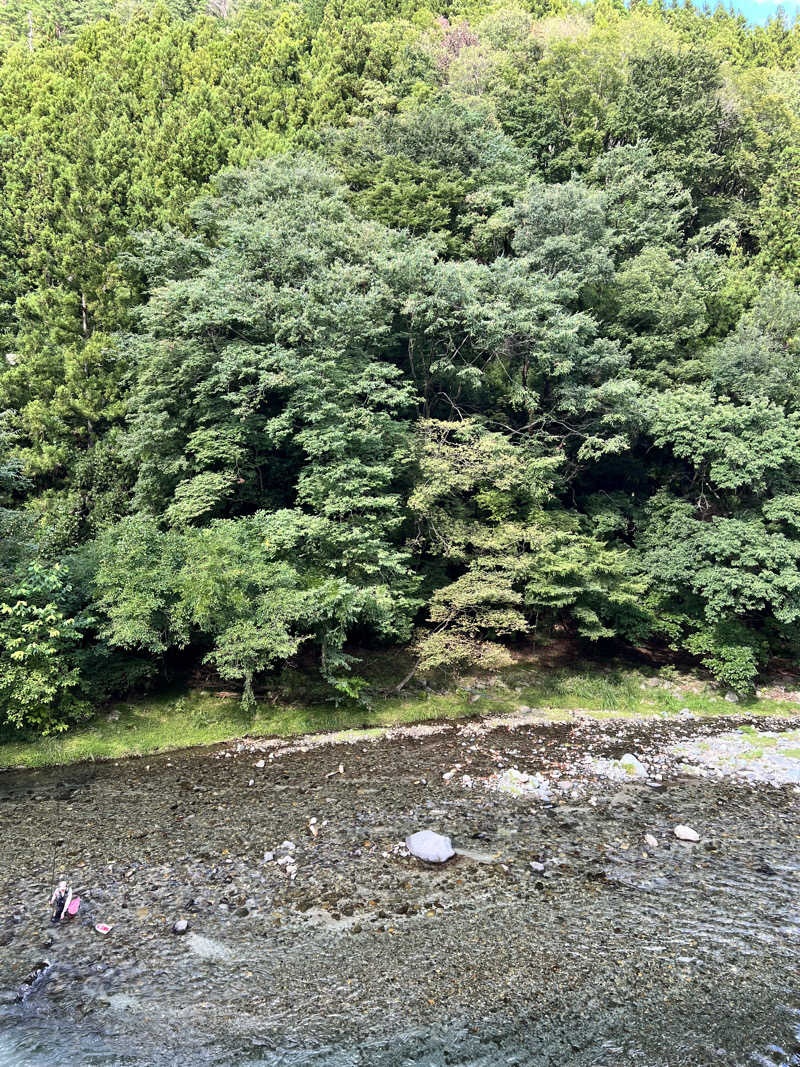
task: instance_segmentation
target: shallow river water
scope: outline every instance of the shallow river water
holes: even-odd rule
[[[240,746],[38,772],[1,774],[0,1066],[37,1067],[41,1064],[354,1065],[611,1065],[800,1064],[800,797],[797,786],[709,773],[686,756],[688,743],[707,745],[738,724],[694,721],[643,723],[578,719],[571,723],[461,724],[338,743]],[[57,875],[67,876],[84,902],[77,920],[53,929],[47,908],[54,846]],[[442,868],[409,857],[401,842],[423,827],[448,834],[459,853]],[[547,781],[550,795],[493,789],[509,768]],[[630,751],[644,764],[647,774],[605,778],[591,770]],[[679,842],[672,831],[680,823],[696,829],[699,843]],[[189,920],[187,934],[171,932],[176,919]],[[106,937],[94,931],[97,921],[113,925]],[[798,729],[796,719],[769,730]]]

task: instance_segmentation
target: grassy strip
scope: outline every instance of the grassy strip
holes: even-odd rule
[[[789,716],[800,714],[798,704],[768,699],[751,700],[745,704],[731,704],[710,688],[697,685],[697,693],[682,687],[651,687],[642,673],[632,669],[543,670],[517,666],[488,679],[479,679],[448,691],[409,694],[376,701],[372,708],[259,703],[252,713],[245,712],[237,700],[191,691],[124,703],[65,734],[31,741],[9,741],[0,745],[0,767],[42,767],[83,761],[146,755],[186,747],[213,744],[244,736],[292,736],[305,733],[381,728],[397,724],[509,713],[525,705],[555,719],[567,718],[571,711],[591,712],[601,717],[632,716],[670,716],[686,708],[699,715],[718,715],[742,712]]]

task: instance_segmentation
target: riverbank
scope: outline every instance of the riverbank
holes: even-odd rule
[[[321,732],[335,733],[352,729],[379,730],[402,724],[512,714],[522,707],[536,710],[538,717],[566,721],[577,711],[604,717],[669,718],[687,710],[700,717],[726,715],[743,710],[756,715],[790,716],[800,711],[800,694],[789,685],[768,685],[749,700],[732,702],[729,695],[698,675],[638,669],[625,665],[570,667],[522,663],[497,674],[463,677],[447,685],[419,684],[409,692],[373,699],[370,705],[334,705],[293,700],[291,692],[257,704],[251,712],[243,709],[236,694],[222,695],[200,690],[178,690],[134,701],[121,701],[97,713],[92,719],[63,734],[26,741],[8,740],[0,744],[0,767],[34,768],[148,755],[216,744],[244,737],[289,737]]]
[[[166,1064],[353,1067],[535,1065],[689,1067],[703,1064],[791,1064],[799,1050],[797,980],[800,806],[797,786],[784,777],[754,780],[727,756],[744,751],[760,765],[773,750],[800,769],[799,718],[756,717],[734,707],[735,719],[683,715],[535,722],[535,713],[400,729],[384,736],[241,742],[200,751],[66,769],[5,772],[0,785],[6,912],[0,925],[0,1061],[34,1067],[57,1061]],[[46,907],[54,845],[58,867],[85,902],[75,923],[52,930]],[[422,828],[450,835],[457,855],[441,868],[415,860],[404,846],[405,837]],[[692,827],[699,841],[678,840],[677,825]],[[49,965],[32,985],[20,985],[45,959]],[[94,932],[96,921],[112,925],[107,937]],[[189,924],[184,935],[171,932],[177,919]]]

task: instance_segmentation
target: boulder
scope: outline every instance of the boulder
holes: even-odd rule
[[[415,833],[406,838],[406,846],[411,854],[418,858],[427,862],[442,863],[450,859],[454,854],[450,838],[429,830],[423,830]]]
[[[675,837],[679,840],[689,842],[698,842],[700,839],[700,835],[693,829],[685,825],[679,825],[674,828]]]
[[[619,760],[619,766],[629,775],[635,777],[645,777],[647,774],[647,770],[643,764],[638,760],[636,756],[631,753],[625,753]]]

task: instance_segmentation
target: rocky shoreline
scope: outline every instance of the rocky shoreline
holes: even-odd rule
[[[781,735],[771,748],[791,753],[800,720],[764,720],[745,715],[716,720],[606,720],[577,716],[571,722],[546,723],[527,708],[512,717],[292,742],[242,742],[213,750],[40,772],[7,772],[0,783],[6,909],[0,924],[0,1063],[34,1066],[56,1053],[101,1063],[166,1063],[177,1055],[194,1064],[604,1064],[793,1063],[797,1054],[800,794],[794,782],[755,780],[704,758],[742,739],[757,753],[756,736]],[[54,839],[59,864],[86,903],[76,923],[51,931],[45,908]],[[449,835],[457,854],[443,865],[422,863],[405,848],[405,837],[423,828]],[[19,996],[22,980],[45,958],[51,966]],[[698,842],[677,840],[678,824],[695,829]],[[93,930],[99,920],[113,927],[104,938]]]

